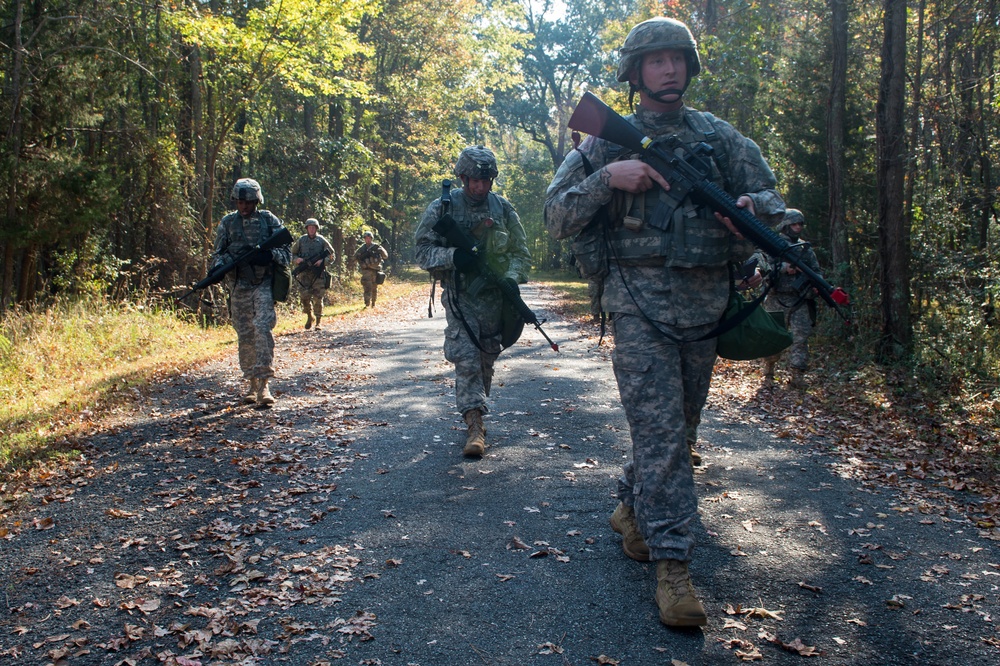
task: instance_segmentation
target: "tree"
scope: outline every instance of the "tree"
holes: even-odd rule
[[[887,361],[900,360],[912,353],[912,333],[909,310],[910,306],[909,276],[910,234],[906,221],[904,204],[905,154],[905,65],[906,43],[906,0],[883,0],[884,28],[879,95],[876,111],[877,122],[876,127],[878,158],[877,179],[878,193],[878,234],[881,265],[880,284],[881,288],[882,334],[880,357]]]

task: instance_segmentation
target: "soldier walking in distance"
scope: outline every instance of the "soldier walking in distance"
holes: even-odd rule
[[[736,233],[730,220],[692,200],[685,192],[672,193],[670,183],[639,155],[597,137],[588,137],[561,165],[548,189],[545,208],[547,228],[555,238],[575,237],[606,206],[610,269],[604,279],[603,308],[612,319],[614,340],[613,366],[630,429],[633,457],[624,467],[618,490],[619,504],[611,518],[612,529],[622,534],[624,554],[639,561],[656,561],[657,585],[655,597],[661,622],[669,626],[700,626],[707,623],[707,615],[688,573],[695,545],[691,525],[697,518],[697,499],[688,439],[699,424],[716,357],[716,339],[700,339],[717,325],[727,305],[730,286],[729,263],[746,259],[754,249]],[[621,48],[617,79],[630,85],[630,104],[638,93],[639,103],[627,120],[653,141],[676,137],[690,151],[704,142],[712,147],[711,180],[767,223],[784,211],[784,202],[775,190],[775,180],[757,145],[717,117],[685,106],[681,97],[701,66],[696,43],[686,24],[660,16],[634,26]]]
[[[326,238],[318,233],[320,223],[314,218],[309,218],[306,222],[306,233],[293,243],[291,252],[295,266],[293,272],[300,291],[301,305],[307,317],[305,329],[310,329],[315,322],[316,329],[320,329],[326,291],[329,286],[330,275],[326,270],[326,260],[334,255],[333,247]]]
[[[361,275],[361,282],[364,293],[365,307],[375,307],[379,283],[378,278],[382,264],[388,257],[388,252],[379,244],[375,242],[372,232],[366,231],[364,235],[364,243],[355,253]]]
[[[444,345],[445,358],[455,365],[455,390],[457,407],[467,425],[467,438],[462,454],[470,457],[483,456],[486,446],[486,431],[483,423],[496,359],[501,350],[503,297],[499,288],[479,274],[476,257],[468,251],[448,246],[446,240],[432,229],[442,216],[442,205],[440,197],[428,206],[415,233],[416,257],[421,268],[430,271],[433,278],[442,282],[441,301],[447,316]],[[491,191],[498,173],[496,159],[492,151],[480,145],[463,149],[453,171],[461,180],[463,188],[452,191],[449,214],[461,228],[469,230],[493,272],[516,285],[526,282],[531,259],[520,219],[509,201]]]
[[[232,323],[237,333],[239,363],[244,377],[250,381],[250,391],[244,395],[244,402],[266,407],[275,403],[267,384],[274,374],[273,363],[274,340],[272,330],[276,323],[275,303],[272,292],[273,264],[288,266],[291,259],[289,248],[285,245],[258,253],[225,276],[224,282],[229,292],[229,306]],[[237,210],[224,216],[217,227],[210,269],[229,262],[281,230],[282,221],[269,211],[257,209],[264,202],[260,186],[254,179],[242,178],[235,183],[231,195],[231,201]]]
[[[800,271],[788,263],[782,263],[778,266],[777,276],[764,301],[765,309],[773,312],[784,311],[786,325],[794,338],[789,351],[790,378],[789,386],[799,389],[806,388],[805,374],[808,369],[808,339],[812,333],[817,308],[813,289],[798,284]],[[792,244],[799,243],[804,225],[804,217],[800,210],[788,208],[776,231]],[[775,366],[781,357],[781,353],[763,359],[764,386],[773,386]],[[822,275],[815,253],[811,247],[805,247],[799,255],[805,263],[818,274]],[[768,262],[774,261],[765,257]]]

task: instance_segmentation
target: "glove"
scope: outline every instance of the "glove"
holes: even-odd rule
[[[465,273],[469,272],[475,268],[477,264],[477,259],[474,254],[462,248],[456,248],[453,257],[453,262],[456,269],[460,272]]]
[[[269,266],[272,261],[272,254],[270,250],[261,250],[253,255],[250,260],[250,264],[258,266]]]

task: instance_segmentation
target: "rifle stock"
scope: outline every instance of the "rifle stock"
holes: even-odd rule
[[[292,243],[291,235],[287,228],[283,227],[263,241],[242,253],[229,262],[220,265],[209,271],[206,277],[196,283],[184,294],[176,300],[182,300],[194,292],[204,289],[221,281],[225,275],[242,263],[248,260],[261,251],[269,251],[273,248]]]
[[[705,173],[694,166],[700,159],[675,139],[670,146],[683,148],[688,154],[688,160],[662,149],[625,119],[590,92],[585,92],[567,124],[570,128],[588,133],[651,158],[648,163],[673,185],[688,189],[696,200],[729,218],[742,235],[777,260],[789,262],[805,275],[812,287],[845,321],[849,321],[839,306],[849,306],[849,297],[840,287],[834,287],[802,260],[796,248],[801,246],[789,242],[765,225],[748,210],[737,206],[737,201],[708,178]]]
[[[516,310],[525,323],[531,324],[545,339],[554,351],[559,352],[558,344],[554,343],[544,331],[541,326],[542,322],[524,302],[516,286],[499,276],[489,266],[480,252],[475,240],[466,230],[462,229],[450,215],[443,215],[433,226],[434,231],[445,238],[451,247],[461,248],[475,256],[479,273],[489,282],[499,288],[503,296]]]

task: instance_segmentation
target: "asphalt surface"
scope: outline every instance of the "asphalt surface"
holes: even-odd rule
[[[482,460],[463,459],[464,425],[455,409],[451,366],[442,355],[443,311],[428,319],[426,296],[368,311],[356,319],[282,337],[278,340],[278,403],[272,410],[215,406],[237,387],[232,357],[170,381],[133,422],[107,428],[91,444],[99,473],[75,491],[73,510],[46,502],[39,491],[21,521],[56,516],[54,531],[22,529],[0,542],[9,616],[0,621],[0,653],[21,644],[11,663],[50,663],[39,646],[59,593],[75,599],[124,593],[107,582],[125,570],[161,571],[180,558],[178,541],[216,566],[229,551],[188,538],[214,516],[211,501],[176,509],[157,504],[155,525],[140,509],[158,475],[229,488],[243,479],[241,503],[219,508],[227,521],[245,515],[253,503],[282,496],[289,515],[306,515],[293,501],[324,507],[320,516],[290,527],[286,520],[224,541],[277,561],[295,551],[335,547],[352,558],[334,600],[285,604],[259,594],[238,612],[282,648],[248,657],[196,654],[165,631],[136,640],[126,649],[110,650],[107,636],[92,636],[92,648],[68,664],[171,663],[165,652],[213,663],[452,665],[725,664],[753,660],[785,665],[812,658],[823,664],[1000,664],[1000,549],[963,518],[942,508],[910,505],[887,490],[860,484],[841,472],[852,463],[827,452],[828,444],[775,437],[757,423],[736,423],[708,410],[700,433],[705,464],[696,471],[701,511],[692,576],[710,617],[706,629],[674,630],[660,625],[654,600],[655,566],[629,560],[608,524],[619,470],[629,454],[629,435],[605,347],[597,347],[596,326],[556,318],[550,296],[527,285],[524,300],[552,321],[544,327],[562,350],[556,355],[532,327],[499,359],[486,425],[490,447]],[[125,621],[167,628],[173,619],[199,626],[194,607],[222,607],[245,584],[190,581],[166,604],[145,616],[119,608],[119,617],[87,617],[93,634],[113,634]],[[46,565],[54,567],[90,523],[120,558],[93,565],[105,580],[70,575],[39,581]],[[208,454],[182,456],[175,439],[163,450],[170,428],[182,430],[190,443],[207,431]],[[106,508],[88,517],[84,509],[112,496],[136,517],[109,525]],[[119,526],[165,547],[135,551],[111,531]],[[65,625],[81,607],[61,610]]]

